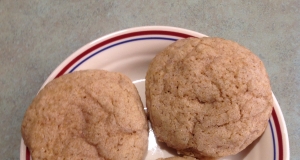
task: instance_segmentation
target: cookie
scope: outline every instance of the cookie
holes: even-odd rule
[[[273,105],[271,89],[269,79],[262,61],[254,54],[249,50],[235,42],[218,38],[208,38],[189,38],[176,41],[161,52],[153,59],[148,69],[146,76],[146,102],[147,108],[151,122],[156,138],[160,141],[175,149],[182,154],[197,157],[221,157],[236,154],[248,146],[264,132],[271,114]]]
[[[37,95],[30,106],[27,110],[23,120],[21,130],[25,145],[29,148],[33,159],[75,159],[124,160],[140,160],[144,159],[147,149],[148,139],[148,125],[145,113],[137,90],[129,78],[122,74],[100,70],[88,70],[84,71],[79,71],[64,75],[48,83]]]

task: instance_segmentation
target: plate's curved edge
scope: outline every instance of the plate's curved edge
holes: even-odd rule
[[[42,88],[59,73],[61,69],[69,63],[73,59],[84,51],[90,48],[100,42],[113,37],[124,34],[134,32],[140,31],[155,30],[171,31],[188,34],[201,37],[207,37],[206,35],[190,30],[181,28],[166,26],[140,26],[142,27],[137,27],[125,29],[120,31],[114,32],[101,37],[85,45],[77,50],[68,57],[58,66],[54,69],[54,70],[45,81],[41,88]],[[274,100],[275,106],[274,108],[278,117],[280,126],[281,128],[283,143],[284,154],[284,158],[285,160],[289,160],[290,157],[289,144],[288,134],[286,125],[281,109],[275,96],[272,91],[272,95]],[[26,158],[26,147],[22,138],[21,137],[20,158],[21,160],[25,160]]]
[[[21,138],[21,142],[20,153],[20,160],[24,160],[23,157],[26,157],[26,147],[24,143],[23,138]]]
[[[279,120],[279,123],[281,128],[282,138],[283,142],[284,160],[289,160],[290,158],[290,153],[289,142],[288,133],[285,121],[283,115],[282,111],[276,98],[273,92],[272,91],[272,95],[274,102],[275,105],[274,109]]]
[[[116,36],[128,33],[142,31],[154,30],[159,31],[171,31],[188,34],[193,35],[199,37],[207,37],[207,35],[194,31],[182,28],[175,27],[169,26],[139,26],[141,27],[137,27],[129,28],[118,31],[102,36],[95,40],[85,45],[74,52],[69,56],[58,66],[54,69],[54,70],[48,77],[43,84],[41,88],[42,88],[51,80],[55,78],[55,77],[64,66],[65,66],[72,60],[84,51],[99,43],[104,40],[109,39]]]

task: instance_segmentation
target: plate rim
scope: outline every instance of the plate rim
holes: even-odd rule
[[[207,37],[207,35],[194,31],[187,29],[177,27],[169,26],[141,26],[137,27],[134,27],[121,30],[110,33],[100,37],[88,43],[81,47],[71,54],[60,63],[51,73],[42,85],[42,86],[40,89],[44,87],[49,81],[50,80],[56,78],[57,73],[59,72],[60,68],[64,68],[63,67],[77,56],[88,49],[94,46],[100,42],[110,38],[114,37],[128,33],[143,31],[169,31],[178,32],[186,34],[189,34],[190,36],[199,37]]]
[[[57,77],[58,73],[69,63],[76,57],[88,49],[103,41],[111,38],[114,37],[134,32],[149,31],[169,31],[187,34],[191,36],[197,37],[200,36],[205,37],[207,36],[203,34],[198,32],[187,29],[177,27],[167,26],[141,26],[139,27],[134,27],[121,30],[107,34],[96,39],[88,43],[81,47],[71,54],[60,63],[52,72],[44,82],[41,87],[40,89],[41,89],[51,80]],[[288,133],[285,120],[284,119],[282,111],[275,96],[273,92],[272,93],[273,98],[274,102],[274,106],[273,109],[276,113],[275,113],[279,121],[280,132],[282,137],[283,152],[285,153],[283,159],[290,159],[290,151],[289,144]],[[25,145],[21,145],[24,144],[23,138],[21,136],[20,156],[20,160],[22,157],[26,157],[26,152],[28,152]]]

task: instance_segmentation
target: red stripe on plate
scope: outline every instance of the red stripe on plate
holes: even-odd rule
[[[26,148],[26,160],[30,160],[30,152],[27,146]]]
[[[70,62],[57,74],[55,78],[56,78],[62,75],[73,65],[79,60],[83,57],[97,49],[103,46],[113,42],[119,40],[126,38],[137,36],[146,35],[154,35],[152,34],[162,35],[175,36],[183,38],[193,37],[194,36],[182,33],[181,33],[169,31],[159,31],[154,30],[150,31],[142,31],[129,33],[114,37],[97,44],[94,46],[88,49],[76,57]]]
[[[138,36],[146,35],[150,35],[154,34],[161,35],[175,36],[183,38],[194,37],[194,36],[182,33],[175,32],[169,31],[161,31],[153,30],[151,31],[142,31],[129,33],[114,37],[99,43],[83,52],[76,57],[67,64],[55,77],[56,78],[62,75],[72,66],[78,61],[85,56],[90,53],[99,48],[112,42],[131,37]],[[277,134],[278,143],[279,149],[279,160],[283,160],[283,151],[282,136],[280,127],[277,115],[274,109],[273,108],[272,114]],[[26,160],[30,160],[30,153],[28,148],[26,148]]]
[[[281,130],[277,115],[275,110],[274,109],[273,107],[272,115],[276,130],[278,143],[278,149],[279,153],[278,157],[279,155],[278,159],[280,160],[283,160],[283,150],[282,135]]]

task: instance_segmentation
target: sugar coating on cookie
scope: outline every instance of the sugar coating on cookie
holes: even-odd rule
[[[64,75],[51,81],[40,91],[27,110],[22,123],[22,136],[26,145],[30,151],[33,159],[75,159],[121,160],[119,159],[130,160],[134,159],[139,160],[144,159],[147,150],[148,138],[148,126],[146,116],[137,90],[129,78],[122,74],[100,70],[88,70],[84,71],[79,71]]]
[[[232,41],[226,40],[219,38],[208,38],[189,38],[176,41],[161,52],[152,61],[146,75],[146,103],[152,125],[156,138],[183,154],[198,157],[219,157],[236,154],[249,145],[263,133],[268,123],[268,120],[271,114],[273,104],[270,83],[264,66],[261,60],[249,50]]]

